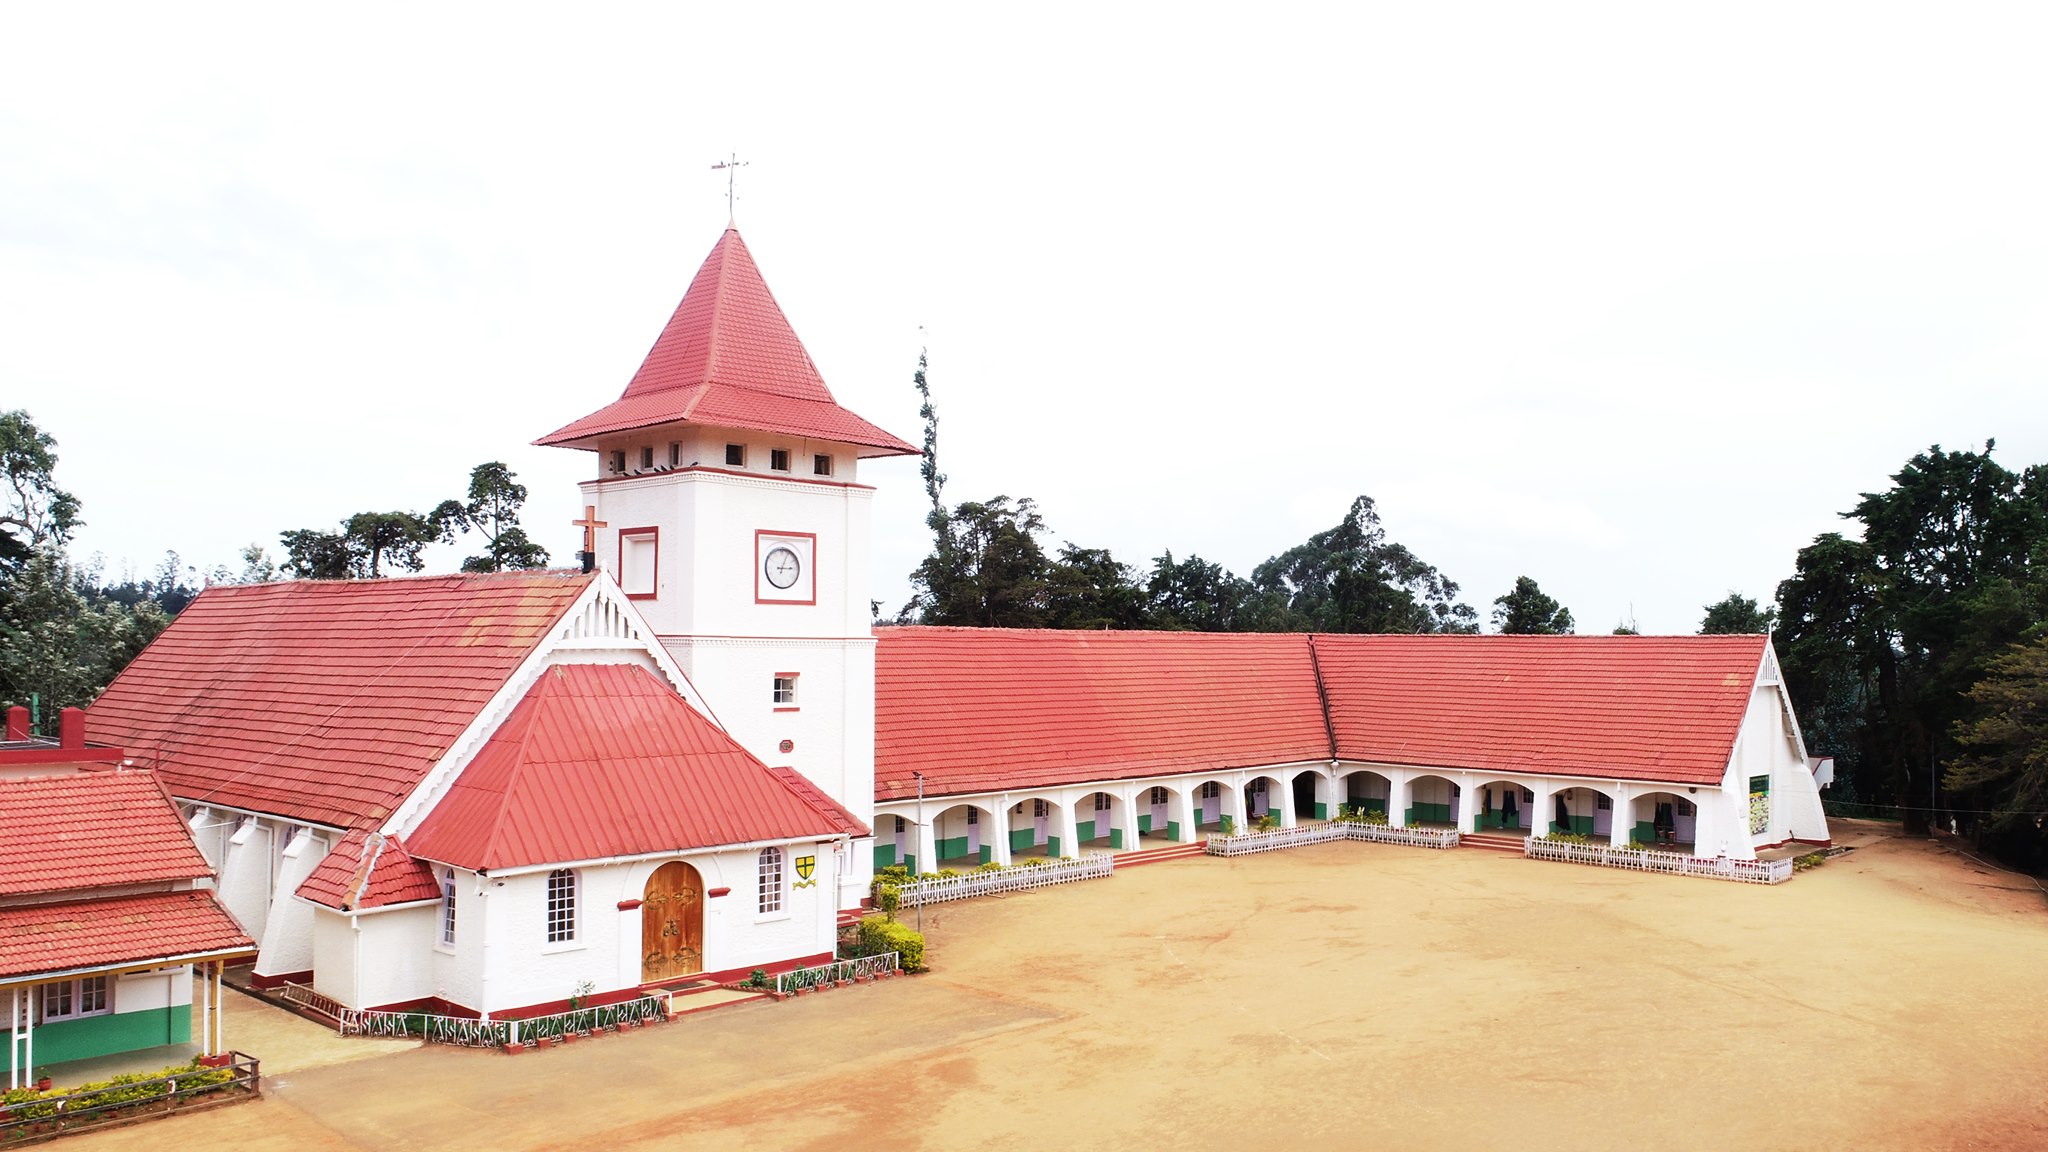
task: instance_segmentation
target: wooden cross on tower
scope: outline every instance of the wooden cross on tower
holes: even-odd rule
[[[595,530],[608,526],[608,522],[596,519],[594,505],[586,505],[584,517],[580,519],[571,521],[573,525],[583,528],[583,543],[581,554],[584,571],[590,571],[595,561]]]
[[[736,153],[732,153],[728,160],[711,166],[713,171],[726,171],[728,175],[728,203],[729,225],[734,217],[735,181],[736,169],[748,163],[737,161]]]

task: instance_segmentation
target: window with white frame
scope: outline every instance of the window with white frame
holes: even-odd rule
[[[1214,781],[1201,784],[1199,794],[1202,799],[1214,799],[1220,797],[1220,784]]]
[[[770,469],[775,471],[786,472],[790,471],[790,453],[788,449],[775,448],[770,451]]]
[[[547,879],[547,898],[546,938],[548,943],[562,943],[574,941],[576,937],[577,901],[578,877],[572,870],[561,869],[550,873]]]
[[[772,691],[773,704],[778,707],[796,707],[798,703],[797,690],[799,676],[794,673],[774,675]]]
[[[1049,816],[1049,809],[1048,802],[1042,799],[1033,800],[1033,814],[1034,818],[1045,818]]]
[[[645,469],[654,468],[655,450],[651,444],[641,447],[640,454],[640,468]]]
[[[1168,798],[1168,790],[1162,786],[1155,786],[1150,791],[1149,801],[1153,805],[1161,805],[1166,803]]]
[[[1112,804],[1111,797],[1106,793],[1096,793],[1094,797],[1094,810],[1098,812],[1105,812],[1110,810]]]
[[[781,849],[774,847],[761,849],[758,859],[759,885],[759,912],[763,914],[779,912],[783,909],[782,881],[783,877],[783,857]]]
[[[40,1007],[41,1019],[45,1023],[77,1019],[108,1014],[111,1010],[107,976],[99,975],[43,985]]]
[[[830,477],[833,473],[833,457],[828,454],[815,454],[814,459],[814,475]]]
[[[454,870],[444,868],[441,879],[442,889],[441,928],[440,941],[443,945],[451,945],[455,944],[456,920],[456,891]]]

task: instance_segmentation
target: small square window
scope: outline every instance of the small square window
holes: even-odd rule
[[[1612,807],[1612,802],[1610,798],[1604,794],[1597,794],[1597,809],[1603,811],[1609,811]]]
[[[610,471],[614,474],[623,474],[626,469],[626,458],[624,450],[615,450],[610,453]]]
[[[1099,812],[1104,811],[1110,811],[1112,802],[1111,798],[1107,793],[1096,793],[1094,799],[1094,810]]]
[[[816,454],[814,458],[814,475],[830,477],[833,473],[833,457],[827,454]]]
[[[898,816],[894,818],[894,830],[900,836],[906,829],[906,822],[903,817]]]
[[[980,813],[978,809],[970,807],[966,813],[966,823],[971,826],[978,825]]]
[[[642,448],[640,454],[640,467],[644,469],[654,467],[654,448],[650,445]]]
[[[773,678],[773,703],[779,707],[793,707],[797,705],[797,674],[778,675]]]
[[[730,467],[744,467],[746,462],[746,449],[744,445],[738,444],[726,444],[725,449],[725,464]]]
[[[771,449],[770,470],[786,472],[790,470],[790,452],[786,449]]]
[[[1033,814],[1035,818],[1046,818],[1049,814],[1048,805],[1045,800],[1040,799],[1033,801],[1034,809]]]

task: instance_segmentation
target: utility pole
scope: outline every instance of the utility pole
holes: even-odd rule
[[[920,772],[913,772],[917,787],[917,823],[919,840],[917,848],[921,851],[923,831],[925,826],[924,799],[924,774]],[[916,929],[922,936],[922,902],[921,897],[917,904]],[[924,861],[918,861],[920,871],[923,871]],[[912,883],[917,877],[913,876]]]

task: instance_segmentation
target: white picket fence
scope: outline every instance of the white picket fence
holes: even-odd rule
[[[1008,892],[1033,890],[1090,879],[1109,877],[1113,872],[1114,857],[1107,853],[1096,853],[1085,856],[998,870],[968,872],[953,876],[923,878],[897,886],[901,908],[906,908]]]
[[[1681,853],[1600,845],[1586,845],[1535,838],[1524,838],[1524,855],[1532,859],[1567,862],[1770,885],[1790,879],[1794,869],[1792,860],[1738,860],[1726,857],[1703,858]]]
[[[1385,825],[1338,821],[1259,831],[1249,831],[1226,836],[1211,835],[1204,849],[1211,856],[1228,857],[1338,840],[1357,840],[1434,848],[1449,848],[1459,845],[1459,833],[1454,829],[1400,828]]]

